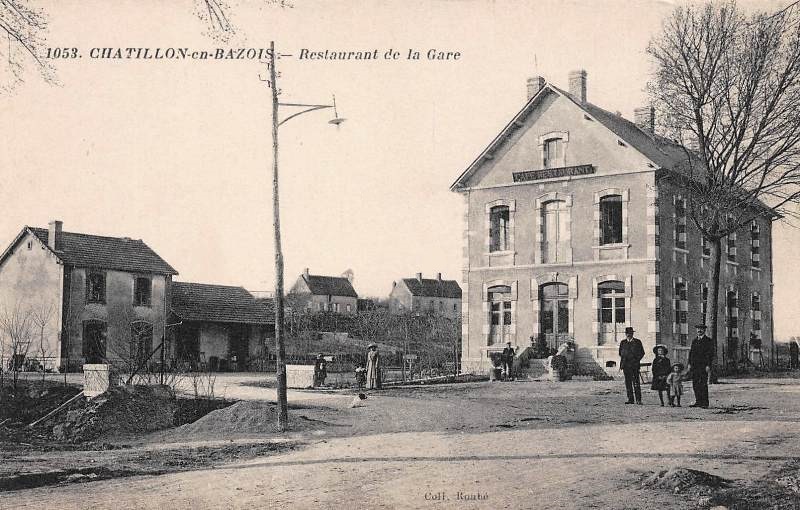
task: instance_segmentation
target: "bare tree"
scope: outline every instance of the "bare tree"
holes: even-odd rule
[[[31,315],[32,325],[38,330],[39,340],[36,350],[41,368],[42,379],[44,382],[47,366],[47,359],[53,356],[50,341],[50,332],[47,331],[55,316],[56,308],[52,302],[43,301],[36,307],[31,309]]]
[[[33,333],[33,323],[31,310],[21,301],[16,301],[11,307],[7,306],[0,310],[0,333],[4,337],[3,346],[3,352],[8,354],[8,368],[12,373],[14,389],[17,389],[18,375],[22,368],[31,344]]]
[[[800,31],[795,3],[777,12],[744,14],[733,1],[677,8],[664,23],[662,33],[651,40],[647,51],[656,66],[648,91],[665,134],[685,148],[686,162],[671,175],[687,197],[687,216],[711,247],[712,273],[708,296],[710,328],[716,346],[723,239],[747,227],[758,217],[796,217],[795,207],[800,198]]]
[[[4,69],[2,73],[5,77],[0,83],[0,92],[13,90],[16,85],[24,81],[26,64],[32,64],[40,75],[48,82],[54,82],[53,66],[43,57],[42,50],[46,42],[47,24],[47,18],[45,12],[40,8],[32,6],[30,2],[22,0],[0,0],[0,35],[5,35],[4,40],[0,44],[0,58]]]
[[[19,84],[25,81],[26,69],[32,66],[46,82],[57,83],[55,69],[51,62],[44,54],[48,30],[48,19],[47,12],[33,0],[0,0],[0,35],[4,35],[4,41],[0,41],[0,62],[4,68],[0,75],[0,93],[12,91]],[[195,0],[194,5],[195,16],[208,26],[207,36],[222,42],[228,41],[236,32],[235,26],[231,21],[231,15],[238,7],[239,2],[227,0]],[[292,8],[293,4],[287,0],[262,0],[264,5],[282,8]]]

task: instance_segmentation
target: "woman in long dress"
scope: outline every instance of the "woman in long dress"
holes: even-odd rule
[[[370,344],[368,348],[369,350],[367,354],[367,368],[366,372],[367,385],[367,389],[381,389],[380,368],[380,357],[375,344]]]

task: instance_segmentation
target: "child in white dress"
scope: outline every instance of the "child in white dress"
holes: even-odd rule
[[[672,370],[667,377],[667,381],[669,396],[669,406],[675,406],[675,401],[677,402],[677,406],[681,407],[681,395],[683,394],[682,377],[683,365],[680,363],[676,363],[672,365]]]

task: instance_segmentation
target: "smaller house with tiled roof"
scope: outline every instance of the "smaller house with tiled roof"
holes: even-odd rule
[[[297,310],[315,312],[356,313],[358,296],[352,284],[352,272],[347,272],[347,276],[336,277],[310,274],[307,267],[289,291],[287,297],[288,305]]]
[[[25,226],[0,256],[0,312],[20,318],[27,317],[37,327],[24,354],[28,360],[35,359],[46,369],[74,369],[86,363],[101,363],[141,359],[151,354],[165,333],[167,304],[167,290],[176,271],[142,240],[120,237],[101,236],[63,231],[62,221],[52,221],[46,229]]]
[[[389,308],[392,314],[401,314],[411,312],[424,312],[452,318],[459,317],[461,310],[461,288],[455,280],[442,279],[442,275],[438,272],[435,279],[423,278],[422,273],[417,273],[415,278],[404,278],[394,283],[389,298]]]
[[[274,303],[272,299],[258,299],[242,287],[183,282],[173,282],[170,295],[170,322],[175,324],[169,331],[171,362],[182,368],[221,371],[260,370],[268,357],[270,339],[274,338]]]

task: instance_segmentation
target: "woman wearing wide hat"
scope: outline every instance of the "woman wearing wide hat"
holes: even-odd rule
[[[661,406],[665,406],[664,401],[663,394],[666,390],[668,400],[671,400],[669,387],[667,383],[667,378],[672,369],[671,361],[667,358],[668,348],[662,344],[658,344],[652,349],[655,356],[652,365],[652,380],[651,389],[658,391]]]
[[[380,358],[376,344],[372,343],[368,345],[366,376],[367,389],[380,389],[381,387]]]

